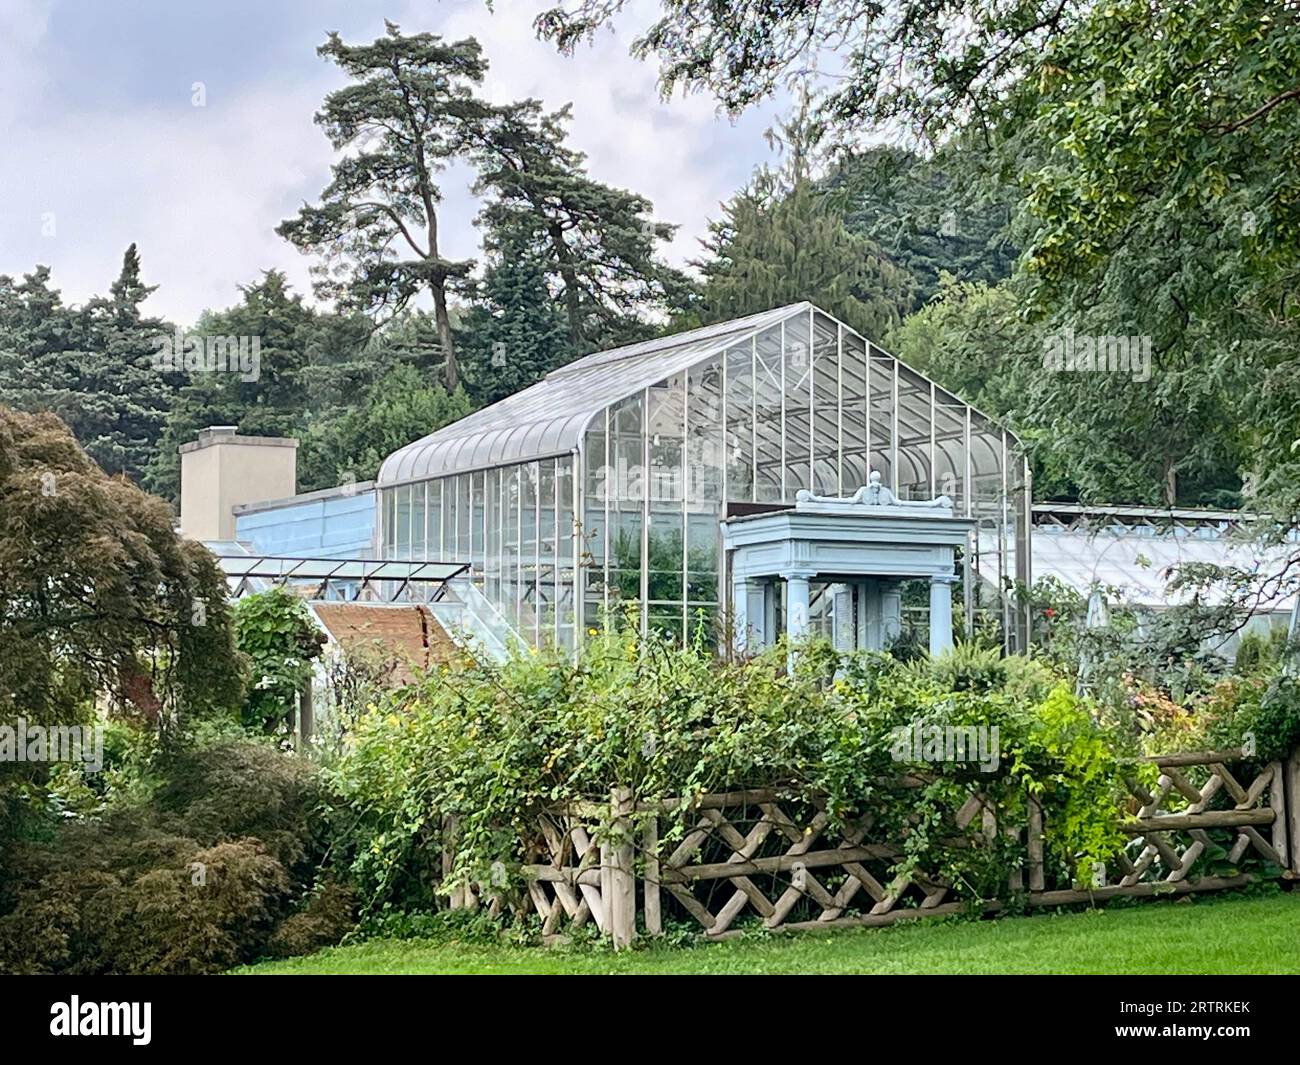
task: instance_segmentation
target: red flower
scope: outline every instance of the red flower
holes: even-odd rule
[[[1044,615],[1048,618],[1054,618],[1056,615],[1056,611],[1052,608],[1049,607],[1044,609]]]

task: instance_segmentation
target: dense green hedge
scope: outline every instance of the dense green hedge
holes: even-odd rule
[[[905,866],[924,854],[926,867],[964,886],[968,895],[1002,893],[1010,858],[1005,840],[984,841],[973,825],[974,845],[948,846],[945,818],[978,787],[1012,817],[1023,816],[1027,794],[1037,794],[1045,809],[1050,852],[1069,878],[1112,852],[1122,840],[1115,823],[1127,797],[1122,776],[1134,770],[1125,750],[1097,721],[1097,711],[1041,667],[1025,659],[1001,659],[996,652],[961,649],[932,662],[901,663],[881,653],[842,657],[820,644],[802,651],[791,673],[782,647],[745,664],[719,663],[707,648],[675,648],[657,637],[612,633],[594,638],[578,664],[558,654],[526,654],[502,666],[447,669],[376,707],[361,720],[331,778],[348,814],[353,873],[371,910],[428,907],[438,882],[444,817],[457,820],[456,866],[441,890],[470,880],[500,892],[520,889],[521,842],[533,836],[539,811],[568,801],[607,799],[613,785],[629,786],[639,801],[749,787],[776,787],[795,800],[822,800],[834,821],[870,810],[882,837],[906,841]],[[996,767],[899,759],[897,730],[919,726],[996,726],[1001,754]],[[925,774],[924,788],[902,786],[905,771]]]

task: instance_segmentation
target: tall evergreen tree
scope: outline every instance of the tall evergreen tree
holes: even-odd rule
[[[465,318],[460,344],[464,353],[466,388],[476,406],[494,402],[534,383],[551,370],[571,360],[577,353],[571,344],[564,312],[556,305],[548,286],[545,264],[529,251],[526,241],[508,233],[499,235],[489,250],[489,264]]]
[[[826,189],[815,177],[818,131],[809,119],[810,99],[806,94],[797,113],[768,134],[787,158],[779,170],[761,167],[750,184],[724,205],[722,219],[710,223],[706,258],[697,264],[704,278],[699,314],[706,321],[723,320],[808,298],[872,339],[881,340],[900,320],[913,301],[913,282],[906,271],[894,265],[871,239],[850,231],[844,223],[844,196]]]
[[[459,374],[447,304],[451,286],[469,272],[472,263],[447,260],[440,252],[438,206],[443,198],[436,175],[459,154],[469,133],[485,119],[489,109],[473,94],[488,67],[475,40],[448,42],[428,32],[403,37],[398,26],[386,21],[387,34],[368,45],[349,46],[334,32],[317,53],[335,62],[352,79],[349,85],[328,95],[316,119],[337,151],[343,152],[317,205],[304,205],[295,218],[284,221],[276,231],[303,250],[322,254],[325,262],[316,269],[319,295],[340,299],[345,307],[375,313],[402,309],[423,292],[432,299],[444,361],[443,373],[449,391],[458,387]]]
[[[153,360],[158,340],[167,336],[172,328],[163,320],[147,316],[141,306],[155,288],[142,283],[137,247],[132,243],[124,255],[122,268],[107,297],[95,297],[80,308],[65,307],[57,290],[51,288],[49,268],[41,267],[20,282],[0,277],[0,402],[25,411],[53,411],[69,426],[89,455],[107,472],[139,480],[160,439],[178,381],[155,368]]]
[[[175,405],[145,477],[147,488],[173,500],[179,492],[179,446],[193,440],[200,429],[217,424],[235,425],[246,435],[288,436],[301,434],[309,408],[309,392],[304,378],[309,346],[319,316],[289,286],[282,272],[266,271],[259,282],[240,287],[241,301],[230,309],[204,312],[194,329],[182,335],[206,341],[212,337],[244,338],[248,353],[257,352],[255,373],[242,373],[238,365],[186,371]]]
[[[470,413],[471,407],[462,388],[451,395],[439,384],[429,382],[414,366],[397,362],[348,409],[335,411],[327,418],[313,422],[303,440],[300,475],[303,489],[373,479],[384,459],[395,450]]]
[[[947,273],[957,280],[995,283],[1011,273],[1018,254],[1008,235],[1015,198],[1010,190],[1000,189],[992,196],[981,178],[986,164],[974,147],[955,148],[928,159],[902,148],[880,146],[838,158],[822,184],[842,196],[845,224],[849,231],[870,238],[891,261],[907,271],[915,281],[915,306],[923,305],[940,289],[940,275]]]
[[[489,199],[479,219],[491,242],[509,242],[513,251],[542,265],[549,283],[564,308],[569,346],[580,353],[622,342],[648,332],[645,314],[674,307],[690,285],[686,278],[657,258],[658,245],[672,237],[676,227],[652,219],[653,204],[639,195],[601,183],[587,175],[584,155],[566,145],[570,106],[547,114],[536,99],[500,108],[472,137],[472,153],[480,174],[475,191]]]

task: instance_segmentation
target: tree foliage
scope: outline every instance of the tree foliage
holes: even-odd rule
[[[397,362],[367,389],[359,402],[328,419],[312,422],[302,442],[306,463],[300,478],[301,483],[323,486],[346,484],[373,479],[384,459],[395,450],[470,413],[472,409],[463,389],[449,395],[441,384],[430,384],[413,365]]]
[[[68,424],[92,458],[109,473],[123,473],[138,480],[157,446],[180,379],[160,372],[152,365],[158,339],[171,332],[167,322],[146,315],[141,305],[155,289],[141,280],[139,255],[134,244],[127,249],[120,274],[105,297],[96,297],[80,307],[65,306],[58,291],[50,286],[50,270],[42,265],[18,282],[0,275],[0,403],[22,410],[52,412]]]
[[[282,587],[243,597],[234,607],[233,618],[237,649],[248,659],[250,674],[242,715],[244,726],[266,733],[278,732],[291,722],[296,709],[298,696],[312,676],[312,664],[320,655],[326,636],[313,621],[303,600]]]
[[[903,148],[881,146],[845,154],[835,160],[822,184],[840,195],[846,229],[874,241],[882,253],[911,276],[914,288],[911,310],[923,305],[938,291],[943,273],[962,281],[997,282],[1011,274],[1018,253],[1010,241],[1009,227],[1015,198],[1010,188],[988,190],[976,178],[986,164],[973,145],[969,144],[929,159]]]
[[[268,270],[257,283],[240,286],[240,302],[226,309],[204,313],[195,327],[184,334],[185,338],[243,337],[251,354],[255,343],[258,356],[255,374],[204,369],[185,371],[164,431],[143,477],[145,487],[175,501],[179,495],[179,446],[193,440],[200,429],[215,425],[234,425],[245,435],[284,436],[300,434],[305,422],[317,411],[314,362],[323,358],[322,348],[329,351],[332,331],[347,322],[312,310],[292,291],[283,273]]]
[[[544,262],[530,248],[524,235],[499,231],[491,247],[484,276],[463,319],[459,341],[463,355],[467,391],[475,405],[489,404],[530,386],[550,371],[572,360],[577,355],[563,309],[553,300]]]
[[[335,149],[345,154],[332,167],[332,177],[317,205],[304,205],[295,218],[284,221],[276,231],[302,249],[323,254],[325,263],[317,269],[319,293],[372,313],[402,309],[422,292],[432,298],[442,350],[444,379],[450,391],[458,386],[459,376],[448,309],[449,288],[469,273],[472,263],[446,259],[439,249],[438,206],[443,196],[436,175],[461,153],[468,129],[483,121],[487,107],[474,95],[487,67],[478,43],[471,39],[449,42],[429,32],[404,36],[397,25],[386,21],[387,34],[366,45],[348,45],[334,32],[317,52],[336,63],[352,82],[327,96],[316,119]]]
[[[850,138],[862,127],[901,128],[942,149],[979,145],[985,191],[1016,187],[1013,240],[1021,249],[1016,297],[1022,313],[1042,321],[1045,333],[1143,337],[1152,345],[1152,379],[1140,382],[1102,374],[1053,375],[1038,384],[1035,428],[1065,449],[1097,459],[1094,494],[1147,502],[1229,501],[1243,474],[1257,502],[1289,515],[1300,512],[1294,443],[1300,436],[1294,397],[1295,289],[1300,211],[1297,189],[1300,11],[1268,0],[1014,0],[915,0],[868,6],[832,0],[801,5],[695,5],[665,0],[660,15],[638,38],[633,51],[659,57],[663,87],[705,88],[733,113],[785,84],[805,85],[815,69],[828,72],[829,90],[812,115],[818,127]],[[584,0],[539,15],[539,31],[568,48],[623,12],[621,0]]]
[[[906,270],[894,265],[870,238],[850,230],[845,222],[845,194],[818,181],[817,131],[810,118],[811,96],[805,94],[798,112],[768,135],[787,154],[780,169],[760,167],[750,184],[724,205],[722,218],[710,224],[705,257],[698,265],[704,280],[695,314],[706,322],[725,320],[804,300],[812,301],[870,338],[880,338],[896,326],[913,301],[912,280]]]
[[[499,108],[473,138],[471,156],[480,173],[474,190],[488,199],[480,218],[487,247],[498,255],[525,256],[539,267],[564,310],[570,349],[577,354],[620,343],[646,332],[645,316],[674,303],[688,282],[656,257],[658,245],[671,238],[676,227],[651,219],[652,204],[642,196],[601,183],[587,175],[584,155],[566,145],[570,106],[548,114],[535,99]]]
[[[26,414],[0,407],[0,721],[69,726],[91,722],[98,700],[106,700],[113,711],[140,719],[171,742],[200,720],[232,716],[241,696],[242,676],[234,648],[224,579],[210,553],[174,534],[169,507],[120,478],[109,478],[91,461],[62,423],[51,414]],[[10,807],[29,785],[43,785],[49,766],[39,762],[3,762],[0,775],[0,824],[15,813]]]

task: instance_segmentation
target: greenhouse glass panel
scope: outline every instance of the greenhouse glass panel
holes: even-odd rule
[[[380,493],[379,501],[380,511],[380,541],[382,557],[389,558],[395,557],[395,532],[396,524],[395,519],[396,489]]]
[[[777,503],[784,501],[782,472],[784,465],[784,374],[782,348],[783,327],[778,326],[766,330],[756,338],[756,396],[754,416],[754,449],[756,502]]]
[[[476,573],[481,574],[485,566],[485,478],[484,471],[479,471],[470,475],[470,559]]]
[[[799,490],[811,488],[811,472],[813,377],[810,347],[810,315],[796,315],[786,323],[783,336],[784,402],[782,419],[784,438],[784,471],[781,500],[792,500]]]
[[[540,636],[539,571],[539,485],[540,475],[538,463],[528,463],[521,466],[520,527],[519,554],[520,559],[519,578],[520,609],[519,614],[520,631],[535,645]]]
[[[439,560],[443,559],[442,546],[442,479],[435,481],[429,481],[429,507],[424,516],[424,536],[425,558]]]
[[[965,494],[966,436],[966,407],[942,390],[936,390],[934,412],[934,457],[937,494],[946,495],[953,500],[956,513],[967,517],[968,510]]]
[[[609,452],[609,410],[596,414],[596,426],[586,434],[583,453],[585,470],[581,527],[575,530],[578,540],[578,550],[584,561],[582,581],[582,599],[585,624],[590,628],[600,625],[608,602],[608,536],[609,498],[612,479]]]
[[[742,501],[754,501],[754,443],[754,341],[728,349],[725,356],[726,408],[726,477],[730,498]]]
[[[514,625],[518,626],[522,594],[520,564],[520,539],[522,480],[521,466],[513,465],[502,471],[502,579],[500,609]]]
[[[427,520],[426,509],[427,483],[421,482],[411,486],[412,491],[411,508],[411,536],[410,559],[427,559],[425,544],[425,529]]]
[[[611,409],[609,424],[610,441],[608,445],[610,464],[606,471],[606,510],[607,534],[606,561],[607,607],[614,610],[622,603],[643,601],[643,544],[647,447],[644,417],[645,393],[641,391]]]
[[[684,431],[685,421],[686,376],[683,372],[648,389],[648,418],[647,422],[649,469],[647,501],[648,536],[646,542],[646,600],[651,627],[681,637],[684,625],[683,530]]]
[[[869,473],[868,417],[866,343],[850,330],[842,329],[840,359],[841,391],[841,493],[849,494],[868,483]]]
[[[473,544],[475,527],[474,502],[474,487],[475,473],[466,473],[457,478],[458,507],[457,512],[457,539],[458,549],[463,559],[473,564],[474,558]]]
[[[412,515],[411,500],[412,487],[408,485],[398,489],[396,500],[395,523],[395,541],[393,557],[400,560],[408,560],[411,556],[411,519]]]
[[[812,477],[812,491],[817,494],[832,496],[841,494],[840,457],[842,452],[841,429],[839,332],[837,322],[819,313],[812,316],[813,337],[812,350],[812,446],[813,450]]]
[[[556,642],[563,647],[575,647],[575,595],[576,581],[575,558],[576,543],[574,477],[574,460],[570,457],[562,457],[556,460],[556,501],[558,538],[556,572]]]
[[[868,345],[870,368],[870,383],[868,413],[871,445],[870,468],[881,473],[883,483],[897,492],[896,462],[894,462],[896,437],[894,390],[897,362],[873,345]]]
[[[537,510],[538,522],[538,571],[536,593],[538,616],[538,642],[547,642],[554,637],[556,629],[555,603],[557,534],[556,513],[556,460],[544,460],[538,463],[539,482]]]
[[[501,524],[501,469],[490,469],[484,472],[484,554],[482,570],[482,587],[485,595],[493,604],[499,601],[501,582]]]
[[[685,518],[686,618],[688,638],[701,623],[711,630],[717,623],[720,605],[719,588],[720,557],[718,531],[728,472],[728,459],[724,451],[723,365],[720,360],[690,370],[687,383],[687,425]],[[748,501],[748,488],[742,490],[741,499]]]

